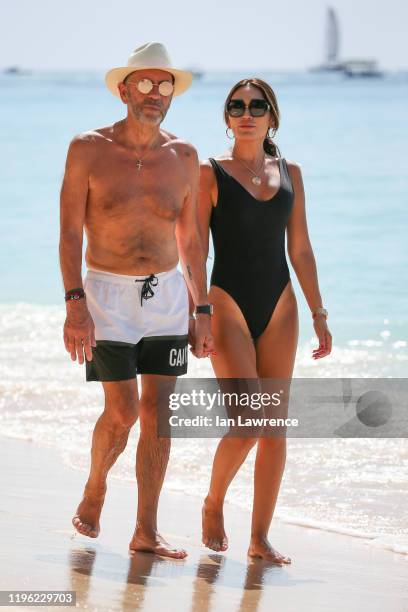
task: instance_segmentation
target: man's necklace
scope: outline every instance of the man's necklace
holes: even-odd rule
[[[158,148],[159,147],[155,147],[150,149],[149,149],[147,153],[141,157],[139,157],[136,161],[136,166],[139,172],[143,166],[143,160],[145,160],[152,152]]]
[[[258,186],[260,185],[262,181],[259,175],[260,175],[263,169],[265,161],[265,154],[263,157],[262,163],[259,169],[256,171],[253,170],[238,157],[233,155],[233,159],[234,158],[238,161],[248,170],[254,175],[251,179],[252,183]]]

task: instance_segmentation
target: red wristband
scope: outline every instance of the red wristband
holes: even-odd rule
[[[84,291],[83,288],[75,288],[77,289],[72,289],[66,292],[65,295],[65,301],[75,301],[80,299],[84,299],[86,296]]]

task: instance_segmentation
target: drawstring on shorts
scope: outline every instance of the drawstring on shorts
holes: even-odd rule
[[[143,299],[147,300],[154,296],[154,292],[152,288],[153,287],[157,286],[158,282],[158,277],[152,274],[144,279],[136,279],[135,282],[143,282],[141,293],[141,306],[143,306]]]

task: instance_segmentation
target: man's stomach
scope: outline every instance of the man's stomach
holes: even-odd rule
[[[174,239],[174,244],[164,245],[160,245],[157,249],[151,248],[142,250],[119,244],[114,246],[104,247],[100,245],[96,246],[88,243],[85,255],[85,260],[87,268],[120,274],[131,275],[148,275],[152,273],[164,272],[173,268],[177,265],[179,259],[176,241]]]

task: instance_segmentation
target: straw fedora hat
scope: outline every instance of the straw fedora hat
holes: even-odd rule
[[[169,55],[164,45],[157,42],[149,42],[135,49],[129,58],[126,66],[114,68],[107,72],[105,78],[106,85],[113,95],[120,97],[118,87],[118,83],[122,82],[128,75],[137,70],[152,69],[159,69],[171,73],[175,78],[173,96],[179,95],[185,92],[191,85],[193,78],[192,73],[185,71],[176,69],[172,67]]]

